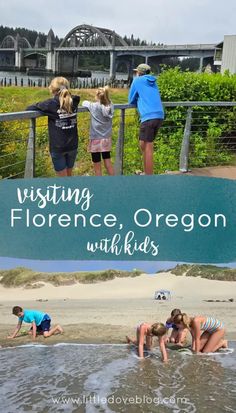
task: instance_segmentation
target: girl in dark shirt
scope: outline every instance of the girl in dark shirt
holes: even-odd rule
[[[80,96],[72,96],[68,89],[69,89],[69,81],[63,77],[55,77],[50,84],[49,89],[53,96],[53,97],[45,101],[37,103],[28,107],[27,110],[39,111],[48,116],[49,148],[54,168],[57,175],[63,177],[72,175],[72,170],[76,159],[78,148],[77,114],[77,108],[80,100]]]

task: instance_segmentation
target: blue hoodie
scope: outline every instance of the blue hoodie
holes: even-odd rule
[[[155,77],[151,75],[143,75],[135,78],[132,83],[130,88],[128,100],[130,104],[134,104],[137,106],[141,119],[141,123],[148,120],[155,119],[164,119],[164,113],[159,91],[156,81]]]

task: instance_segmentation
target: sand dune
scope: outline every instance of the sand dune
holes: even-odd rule
[[[236,295],[236,286],[235,282],[212,280],[195,277],[176,276],[169,273],[157,273],[159,274],[148,275],[144,274],[134,278],[117,278],[113,280],[104,282],[89,284],[82,284],[78,283],[73,285],[56,287],[48,283],[44,283],[43,287],[35,289],[13,288],[5,288],[0,285],[0,301],[15,301],[19,299],[23,301],[28,300],[46,299],[50,300],[61,299],[91,299],[102,300],[106,299],[145,298],[153,298],[154,291],[158,289],[167,289],[171,290],[172,296],[175,299],[181,296],[186,299],[198,297],[202,299],[218,298],[222,299],[231,297],[234,291]]]

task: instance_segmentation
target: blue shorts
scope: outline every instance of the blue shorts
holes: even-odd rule
[[[179,329],[174,323],[169,323],[167,321],[165,325],[167,329],[173,328],[172,329],[176,331],[180,330]]]
[[[50,330],[51,320],[48,314],[45,314],[41,322],[37,327],[37,330],[36,328],[37,333],[43,333],[44,331],[48,331]],[[32,326],[31,329],[32,331]]]
[[[77,149],[71,151],[58,153],[56,152],[51,152],[51,156],[55,171],[58,172],[62,171],[65,169],[69,169],[73,168],[76,159],[77,153]]]

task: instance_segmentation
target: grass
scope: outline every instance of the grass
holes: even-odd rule
[[[181,264],[183,265],[178,265],[173,269],[166,271],[177,276],[181,276],[183,275],[191,277],[199,277],[208,279],[212,280],[231,281],[236,281],[236,269],[232,269],[227,267],[220,267],[212,265],[199,265]]]
[[[11,108],[11,111],[17,112],[18,111],[24,111],[26,107],[37,102],[45,100],[51,97],[48,88],[36,87],[19,87],[12,86],[8,87],[0,87],[0,101],[6,102],[6,106]],[[110,93],[111,99],[114,104],[123,103],[127,103],[128,99],[128,89],[110,89]],[[72,89],[71,92],[81,97],[81,102],[86,99],[89,100],[94,100],[95,98],[96,89]]]
[[[35,288],[39,288],[44,285],[39,282],[47,282],[52,284],[55,286],[70,285],[78,283],[90,284],[100,282],[111,280],[116,278],[134,277],[139,276],[142,272],[138,270],[131,271],[127,271],[113,270],[111,269],[103,271],[81,272],[74,272],[60,273],[58,272],[54,273],[36,272],[30,269],[22,267],[18,267],[8,270],[4,270],[0,271],[0,284],[5,287],[9,288],[12,287],[16,287]]]

